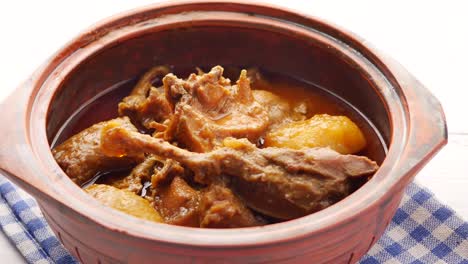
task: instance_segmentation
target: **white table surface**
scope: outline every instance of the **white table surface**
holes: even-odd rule
[[[354,32],[367,40],[400,62],[432,91],[441,102],[446,112],[449,130],[449,144],[416,176],[416,181],[430,189],[443,202],[455,209],[464,219],[468,219],[468,132],[468,81],[468,22],[467,7],[464,1],[405,1],[401,0],[383,1],[340,1],[320,0],[312,1],[290,0],[284,1],[279,0],[270,2],[323,18]],[[16,86],[57,49],[92,23],[118,12],[139,6],[157,2],[145,0],[55,1],[50,0],[32,1],[16,0],[18,1],[0,1],[0,101],[6,97]],[[22,257],[0,231],[0,263],[24,263]]]

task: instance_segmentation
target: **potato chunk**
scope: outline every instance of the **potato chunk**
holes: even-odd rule
[[[270,147],[284,147],[294,149],[321,147],[328,147],[342,154],[348,154],[355,153],[363,149],[366,145],[366,141],[363,134],[357,125],[346,116],[333,116],[324,114],[314,116],[308,120],[293,122],[282,126],[266,135],[265,140],[265,146]]]
[[[149,201],[139,196],[134,193],[127,190],[123,190],[116,188],[112,186],[101,184],[93,184],[85,189],[86,192],[98,200],[103,204],[110,207],[133,216],[150,221],[157,222],[163,222],[162,218],[155,209],[151,206]]]

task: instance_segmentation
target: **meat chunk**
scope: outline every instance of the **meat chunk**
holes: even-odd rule
[[[291,114],[292,110],[288,102],[280,97],[271,92],[263,90],[254,90],[253,93],[255,100],[266,108],[271,125],[270,124],[269,130],[283,123],[291,122],[292,118],[291,119]]]
[[[146,156],[145,160],[133,168],[129,175],[123,178],[115,179],[109,179],[106,183],[116,188],[123,189],[139,194],[142,190],[144,181],[150,181],[152,176],[154,173],[155,167],[159,164],[163,165],[155,155],[151,155],[147,157]]]
[[[156,206],[163,217],[165,222],[170,224],[186,226],[199,227],[199,218],[198,209],[200,197],[199,196],[199,192],[190,187],[181,177],[175,177],[172,181],[170,185],[160,190],[155,200]]]
[[[229,188],[216,184],[212,184],[203,192],[200,204],[200,227],[211,228],[230,228],[245,227],[262,225],[266,224],[261,220],[256,218],[253,214],[233,193]]]
[[[186,80],[180,79],[172,74],[166,75],[163,80],[166,95],[175,106],[174,115],[170,121],[164,139],[171,141],[176,141],[192,151],[203,152],[209,151],[219,146],[224,137],[246,138],[254,142],[262,135],[269,125],[268,115],[264,107],[254,100],[248,79],[245,70],[241,72],[239,79],[235,85],[231,85],[231,81],[223,77],[223,70],[222,66],[216,66],[208,73],[199,75],[193,74]]]
[[[165,130],[166,126],[162,123],[172,116],[173,111],[173,107],[167,100],[163,88],[156,88],[152,86],[152,81],[156,78],[160,78],[169,73],[169,67],[159,66],[151,69],[142,77],[132,91],[130,95],[126,97],[118,105],[119,116],[129,116],[134,123],[140,125],[144,128],[161,132]]]
[[[224,141],[224,147],[205,153],[195,153],[174,146],[163,140],[144,135],[121,126],[118,122],[113,122],[103,130],[101,144],[102,151],[110,156],[135,155],[142,152],[150,153],[175,160],[193,172],[195,181],[203,183],[212,183],[221,175],[227,175],[232,177],[239,194],[248,206],[266,215],[281,219],[290,219],[305,215],[320,210],[329,206],[350,194],[351,190],[350,178],[369,176],[378,169],[378,165],[366,157],[350,155],[342,155],[328,148],[313,148],[296,150],[276,148],[272,147],[260,149],[245,139],[238,140],[231,138]],[[249,189],[245,190],[246,185]]]
[[[148,155],[143,162],[134,167],[130,173],[124,177],[108,178],[105,179],[104,183],[120,189],[124,189],[135,193],[140,194],[143,188],[143,184],[146,182],[151,182],[151,186],[156,189],[161,182],[170,182],[176,176],[180,176],[184,175],[184,170],[176,161],[169,159],[165,160],[154,155]]]
[[[59,165],[65,172],[76,184],[80,185],[86,182],[95,176],[99,172],[111,170],[116,170],[128,167],[137,163],[143,159],[143,154],[138,154],[131,157],[111,157],[103,154],[100,147],[101,131],[108,123],[115,121],[130,131],[137,131],[126,116],[109,121],[101,122],[90,127],[73,136],[52,150],[52,154]]]
[[[167,159],[163,161],[161,161],[163,166],[156,168],[155,167],[154,173],[151,178],[151,185],[154,189],[158,187],[160,183],[165,182],[170,182],[176,176],[184,176],[185,174],[183,167],[181,167],[179,163],[171,159]]]
[[[218,184],[211,184],[202,191],[198,191],[189,186],[186,181],[179,177],[175,177],[168,186],[160,187],[157,195],[155,201],[156,206],[163,217],[165,222],[171,224],[196,227],[217,228],[229,228],[255,226],[265,224],[260,220],[255,218],[251,211],[233,194],[231,190]]]
[[[120,211],[136,217],[150,221],[157,222],[162,222],[162,218],[155,209],[151,206],[150,202],[143,198],[127,190],[121,190],[114,187],[108,185],[98,184],[93,184],[85,189],[86,192],[95,198],[100,202],[105,205],[113,208]]]

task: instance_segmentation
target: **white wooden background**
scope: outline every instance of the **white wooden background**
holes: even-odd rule
[[[351,1],[323,0],[310,1],[300,0],[271,0],[267,2],[287,7],[326,19],[353,31],[396,59],[406,67],[434,93],[441,102],[446,112],[449,130],[449,144],[418,174],[416,181],[430,189],[439,199],[453,208],[468,221],[468,117],[468,30],[467,2],[461,1],[406,1],[402,0],[382,1],[363,0]],[[118,12],[158,1],[144,0],[56,1],[50,0],[32,1],[18,0],[14,1],[0,1],[0,101],[49,56],[70,39],[92,23]],[[0,232],[0,263],[22,263],[25,262]]]

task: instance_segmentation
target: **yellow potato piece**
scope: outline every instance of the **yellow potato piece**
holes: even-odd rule
[[[149,201],[139,196],[132,192],[126,190],[122,190],[109,185],[99,184],[93,184],[85,189],[86,192],[98,200],[103,204],[110,207],[133,216],[143,219],[156,222],[163,222],[162,218],[156,210],[150,205]]]
[[[355,153],[363,149],[366,145],[366,141],[363,134],[357,125],[346,116],[333,116],[325,114],[320,114],[306,120],[289,123],[278,128],[266,135],[265,140],[265,146],[270,147],[282,147],[294,149],[321,147],[328,147],[342,154],[348,154]]]

